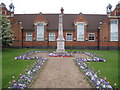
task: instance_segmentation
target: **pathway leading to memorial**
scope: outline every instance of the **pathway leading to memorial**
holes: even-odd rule
[[[73,60],[74,58],[79,57],[87,57],[87,55],[81,54],[82,55],[78,54],[75,54],[74,57],[50,57],[49,58],[48,53],[38,53],[34,56],[40,56],[48,58],[48,60],[46,64],[42,70],[38,75],[36,79],[32,85],[31,88],[89,88],[91,87],[88,82],[84,79],[84,75],[81,73],[79,69],[75,64]]]

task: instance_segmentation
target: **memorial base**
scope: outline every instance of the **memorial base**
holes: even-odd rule
[[[72,57],[74,55],[72,53],[64,52],[52,52],[54,53],[50,53],[49,56],[52,57]]]

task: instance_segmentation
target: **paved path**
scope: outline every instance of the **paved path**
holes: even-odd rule
[[[86,57],[86,55],[75,54],[74,57],[48,57],[48,53],[39,53],[34,56],[40,56],[47,57],[48,59],[47,63],[46,64],[42,70],[38,75],[35,81],[32,85],[31,88],[89,88],[91,87],[88,83],[84,78],[84,75],[80,72],[78,68],[75,64],[73,60],[74,58],[79,57]]]

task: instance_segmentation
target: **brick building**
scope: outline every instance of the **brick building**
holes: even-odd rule
[[[116,6],[114,10],[112,12],[112,6],[109,4],[106,9],[107,9],[106,14],[81,14],[83,13],[75,14],[65,14],[64,12],[63,21],[63,32],[65,40],[65,46],[66,48],[83,49],[103,49],[107,50],[114,49],[118,49],[120,46],[120,1]],[[29,48],[29,47],[34,48],[56,48],[57,44],[57,42],[56,40],[58,36],[58,26],[59,14],[45,14],[41,13],[37,14],[14,14],[14,6],[11,2],[10,6],[10,10],[7,9],[5,4],[1,2],[0,7],[2,9],[0,13],[6,15],[10,21],[12,30],[14,31],[14,40],[12,44],[12,47],[18,47],[22,48],[26,47]]]

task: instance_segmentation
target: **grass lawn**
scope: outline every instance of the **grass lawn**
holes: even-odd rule
[[[26,68],[31,65],[33,64],[34,60],[14,60],[15,57],[20,55],[23,54],[24,54],[28,51],[32,50],[47,51],[51,51],[53,50],[45,49],[4,49],[2,55],[3,53],[2,62],[2,87],[5,88],[7,87],[8,83],[8,82],[12,80],[12,76],[14,75],[16,80],[19,78],[19,74],[23,73],[25,69]],[[113,86],[115,82],[118,86],[118,51],[106,51],[90,50],[85,50],[83,51],[87,51],[92,53],[98,56],[107,60],[108,61],[104,63],[100,62],[93,62],[89,64],[94,67],[95,71],[101,70],[99,71],[101,71],[101,75],[99,76],[103,77],[107,77],[107,81],[109,81],[112,86]],[[69,51],[82,51],[80,50],[66,50]],[[119,52],[120,54],[120,51]]]
[[[95,71],[101,70],[99,71],[101,71],[101,75],[99,75],[103,78],[106,77],[108,82],[110,82],[110,83],[114,88],[114,83],[116,83],[117,84],[117,88],[118,86],[118,52],[120,52],[120,51],[101,51],[94,50],[90,52],[93,52],[91,53],[98,55],[100,57],[105,59],[106,60],[108,61],[104,63],[100,62],[93,62],[89,64],[94,67]]]
[[[11,82],[13,80],[12,77],[13,76],[15,76],[15,80],[16,80],[20,77],[19,73],[20,74],[24,73],[24,70],[29,67],[33,64],[34,60],[17,60],[13,59],[17,56],[21,56],[19,55],[25,54],[30,51],[36,50],[41,51],[52,51],[49,49],[50,50],[46,49],[6,49],[8,48],[2,50],[2,59],[0,59],[2,62],[2,88],[4,88],[8,87],[8,82]],[[1,67],[1,63],[0,65]]]
[[[108,51],[96,50],[78,50],[81,51],[86,51],[92,53],[94,55],[99,56],[97,57],[102,58],[108,61],[104,63],[102,62],[91,62],[86,64],[89,64],[89,66],[94,67],[95,72],[97,72],[99,69],[101,71],[99,75],[99,76],[103,78],[105,77],[108,79],[106,81],[110,82],[110,86],[111,85],[114,87],[118,87],[119,84],[118,81],[119,76],[118,78],[118,72],[120,75],[120,71],[118,69],[118,56],[120,53],[120,51],[113,51],[115,50],[111,51],[113,50]],[[114,86],[115,82],[117,85],[118,86]],[[68,51],[72,51],[71,50],[68,50]],[[73,51],[74,51],[76,50],[72,50]]]
[[[20,75],[19,74],[23,73],[25,69],[26,68],[31,65],[33,64],[34,60],[16,60],[14,59],[15,57],[20,55],[26,52],[27,51],[29,50],[27,49],[4,49],[2,55],[3,55],[2,58],[2,88],[6,88],[8,86],[8,82],[11,82],[12,79],[13,81],[12,76],[15,76],[16,81],[18,79]]]

